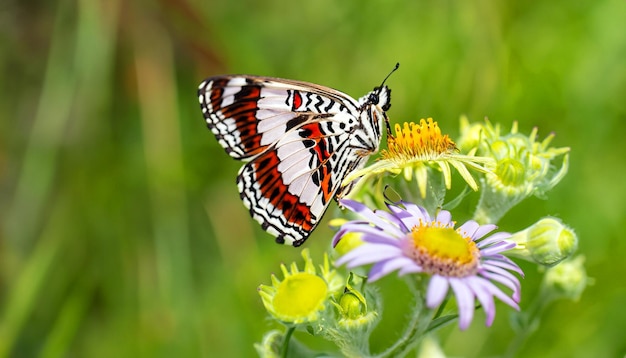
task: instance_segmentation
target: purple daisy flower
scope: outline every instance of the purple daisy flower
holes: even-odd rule
[[[474,221],[469,221],[455,229],[450,212],[441,209],[434,219],[422,207],[404,201],[387,205],[390,212],[379,210],[373,211],[361,203],[351,200],[341,200],[340,204],[366,219],[346,222],[335,235],[333,243],[335,246],[347,233],[360,233],[363,244],[353,249],[337,260],[336,265],[345,265],[350,268],[374,263],[369,274],[368,281],[374,281],[394,271],[398,271],[399,275],[414,273],[424,273],[431,276],[426,293],[426,306],[431,309],[438,307],[443,301],[451,287],[456,298],[459,311],[459,327],[463,330],[467,328],[473,319],[475,299],[482,305],[486,314],[486,325],[491,326],[495,316],[494,296],[519,311],[520,281],[510,271],[516,272],[523,276],[523,272],[516,264],[500,253],[515,247],[515,243],[504,240],[512,236],[508,233],[500,232],[484,238],[489,233],[496,229],[495,225],[480,225]],[[506,295],[494,282],[498,283],[512,290],[511,296]]]

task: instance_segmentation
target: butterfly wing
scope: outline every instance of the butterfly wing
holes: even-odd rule
[[[259,222],[266,231],[275,236],[277,242],[298,246],[303,243],[318,223],[338,189],[344,177],[352,170],[363,165],[371,151],[364,151],[360,143],[366,141],[360,137],[372,137],[363,131],[359,118],[364,106],[347,95],[330,88],[303,82],[265,77],[245,76],[220,76],[207,79],[199,86],[199,98],[208,126],[229,155],[237,159],[248,162],[241,168],[237,180],[241,198],[255,220]],[[379,137],[371,142],[378,148]]]
[[[362,156],[354,156],[347,147],[349,142],[346,138],[346,133],[329,134],[328,128],[339,127],[341,123],[322,115],[311,115],[307,123],[295,131],[290,132],[276,142],[272,149],[264,152],[242,168],[238,177],[238,184],[243,202],[250,210],[252,216],[261,223],[264,229],[276,237],[277,242],[300,246],[317,225],[348,172],[362,163],[367,158]]]
[[[347,95],[333,89],[305,82],[258,76],[234,76],[219,76],[208,78],[200,84],[198,92],[202,111],[208,126],[229,155],[237,159],[246,160],[263,152],[287,132],[302,124],[308,117],[299,115],[314,113],[320,114],[357,113],[359,104]]]

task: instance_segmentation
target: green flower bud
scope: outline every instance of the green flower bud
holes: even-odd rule
[[[511,158],[505,158],[497,163],[494,173],[500,180],[504,187],[513,187],[523,185],[526,178],[525,175],[526,171],[522,163],[518,160]]]
[[[543,286],[544,290],[550,293],[553,298],[567,298],[575,301],[579,299],[582,293],[590,281],[586,273],[584,266],[584,256],[578,256],[576,258],[564,261],[558,265],[547,270],[544,277]]]
[[[368,331],[378,320],[378,316],[376,312],[368,311],[367,300],[360,290],[355,289],[354,286],[364,287],[363,277],[350,273],[343,293],[339,300],[339,303],[334,305],[337,307],[340,316],[338,323],[340,327],[355,329],[364,328]]]
[[[353,320],[358,318],[362,316],[366,311],[366,303],[363,296],[352,292],[348,291],[340,298],[339,305],[341,308],[340,312],[345,318]]]
[[[572,229],[564,225],[560,220],[550,217],[546,217],[541,219],[526,229],[516,233],[508,240],[513,241],[518,245],[513,249],[508,251],[508,255],[520,258],[545,266],[551,267],[568,258],[576,251],[578,242],[577,236]]]
[[[480,223],[495,223],[512,207],[531,195],[542,196],[556,185],[567,173],[569,160],[567,147],[559,148],[549,147],[554,135],[550,134],[541,142],[537,141],[537,127],[528,136],[518,132],[517,123],[514,123],[510,133],[502,134],[500,126],[485,122],[481,127],[481,134],[477,147],[477,154],[486,157],[490,157],[495,161],[495,165],[482,181],[481,197],[473,218]],[[462,137],[467,139],[469,144],[476,129],[466,123],[462,128]]]

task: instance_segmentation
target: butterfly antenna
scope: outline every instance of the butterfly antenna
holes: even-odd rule
[[[398,69],[400,65],[398,61],[393,69],[390,72],[384,79],[381,84],[379,88],[378,86],[378,91],[377,95],[379,95],[386,81],[391,75],[393,73]],[[385,123],[387,131],[388,136],[393,136],[391,130],[389,121],[386,115],[385,116]]]
[[[391,74],[397,70],[399,70],[398,69],[400,65],[398,61],[395,66],[390,72],[384,79],[381,84],[379,88],[379,92],[381,90],[383,86],[386,81],[390,76]]]

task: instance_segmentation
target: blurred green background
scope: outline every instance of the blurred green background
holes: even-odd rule
[[[0,311],[0,357],[168,357],[251,356],[264,331],[274,327],[267,318],[255,288],[283,263],[299,260],[300,250],[276,245],[250,218],[239,199],[234,179],[240,164],[228,157],[205,126],[197,101],[196,88],[203,78],[222,73],[245,73],[291,78],[327,85],[358,97],[376,87],[397,61],[402,66],[387,82],[393,90],[392,122],[432,117],[453,137],[458,133],[458,116],[466,114],[473,120],[489,119],[508,128],[515,119],[524,133],[538,125],[540,138],[556,132],[555,146],[572,146],[570,173],[549,195],[549,200],[529,199],[506,216],[500,226],[509,231],[520,230],[543,215],[556,215],[576,229],[593,283],[578,302],[560,301],[546,312],[540,328],[525,344],[519,356],[584,357],[623,357],[626,352],[625,218],[626,88],[626,0],[518,2],[490,1],[321,1],[80,0],[34,1],[6,0],[0,4]],[[481,313],[467,332],[459,332],[455,324],[440,331],[445,352],[455,356],[493,356],[504,352],[513,334],[508,324],[509,308],[500,306],[494,328],[485,329]],[[375,351],[391,343],[403,325],[407,308],[399,305],[395,310],[386,313],[373,345]],[[306,245],[317,260],[327,248],[332,233],[323,223]],[[532,299],[541,276],[535,266],[525,265],[522,308]],[[391,276],[380,282],[384,286],[395,279]]]

